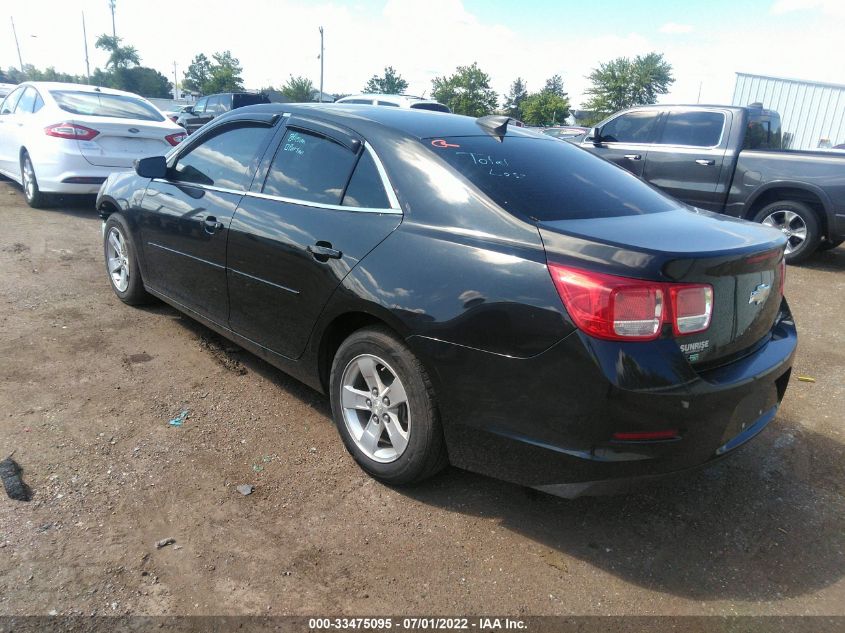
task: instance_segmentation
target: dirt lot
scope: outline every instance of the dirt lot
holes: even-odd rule
[[[99,222],[89,201],[62,204],[48,211],[29,210],[16,186],[3,181],[0,196],[0,459],[13,452],[36,496],[29,504],[0,497],[0,614],[411,614],[845,614],[845,473],[843,423],[845,408],[845,247],[818,256],[810,265],[788,270],[787,291],[802,336],[794,374],[816,379],[816,383],[793,380],[777,420],[743,452],[707,471],[630,496],[563,500],[453,469],[416,489],[390,489],[364,476],[344,450],[329,418],[328,400],[164,305],[135,310],[120,303],[109,289],[102,262]],[[167,421],[186,408],[190,414],[182,427],[170,427]],[[235,486],[254,484],[254,494],[242,497]],[[157,550],[155,542],[171,536],[177,543]]]

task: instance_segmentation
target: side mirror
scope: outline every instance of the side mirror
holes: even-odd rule
[[[594,127],[590,132],[587,140],[591,141],[595,144],[599,144],[602,142],[601,131],[599,127]]]
[[[154,156],[134,160],[134,166],[136,174],[143,178],[155,179],[156,178],[165,178],[167,173],[167,166],[165,156]]]
[[[190,106],[186,106],[181,110],[185,113],[192,114],[194,113],[194,107],[189,105]]]

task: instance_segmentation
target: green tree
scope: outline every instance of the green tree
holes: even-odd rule
[[[116,73],[120,78],[123,85],[122,89],[135,93],[148,98],[167,98],[172,96],[172,83],[163,74],[152,68],[141,66],[136,66],[131,68],[118,71]]]
[[[472,66],[459,66],[454,74],[448,77],[437,77],[432,82],[432,96],[438,101],[448,106],[454,113],[477,117],[489,114],[497,108],[497,94],[489,85],[490,77],[478,67],[477,63],[473,62]]]
[[[528,95],[526,82],[519,76],[511,85],[510,90],[504,97],[504,110],[507,115],[514,118],[522,120],[523,118],[522,104]]]
[[[596,113],[596,120],[620,110],[634,106],[654,103],[659,95],[667,94],[674,80],[671,66],[664,58],[662,54],[652,52],[644,56],[638,56],[633,59],[621,57],[599,65],[588,77],[592,83],[586,92],[590,97],[583,108]]]
[[[209,79],[202,91],[206,94],[225,92],[234,92],[243,90],[242,68],[238,59],[233,56],[229,50],[219,53],[214,53],[212,56],[214,62],[211,66],[211,71]]]
[[[202,52],[195,56],[188,68],[184,73],[184,78],[182,84],[183,88],[190,91],[202,93],[204,87],[210,79],[212,67],[211,62]]]
[[[311,80],[301,76],[293,77],[292,74],[281,90],[284,96],[294,102],[308,102],[313,101],[316,91]]]
[[[121,46],[122,38],[104,34],[99,36],[95,43],[95,47],[99,48],[108,52],[109,56],[106,66],[109,69],[114,70],[140,64],[140,57],[137,49],[133,46]]]
[[[570,104],[568,99],[545,89],[540,92],[529,95],[522,103],[522,109],[523,121],[529,125],[544,126],[558,125],[564,122],[569,113]]]
[[[543,90],[563,98],[567,98],[567,94],[564,90],[562,77],[558,74],[556,74],[546,80],[545,86]]]
[[[364,88],[364,93],[397,94],[402,94],[407,90],[408,84],[395,70],[391,65],[384,69],[384,76],[373,75]]]

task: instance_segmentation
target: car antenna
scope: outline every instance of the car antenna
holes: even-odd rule
[[[488,115],[476,118],[476,123],[484,129],[488,133],[496,138],[501,142],[507,131],[508,124],[511,119],[507,116],[503,115]]]

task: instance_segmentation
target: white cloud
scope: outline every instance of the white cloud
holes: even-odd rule
[[[672,22],[667,22],[660,27],[659,32],[667,34],[682,34],[689,33],[693,31],[693,27],[691,25]]]
[[[845,17],[845,3],[841,0],[776,0],[771,8],[771,13],[775,15],[782,15],[799,11],[820,10],[823,14],[841,17]]]

